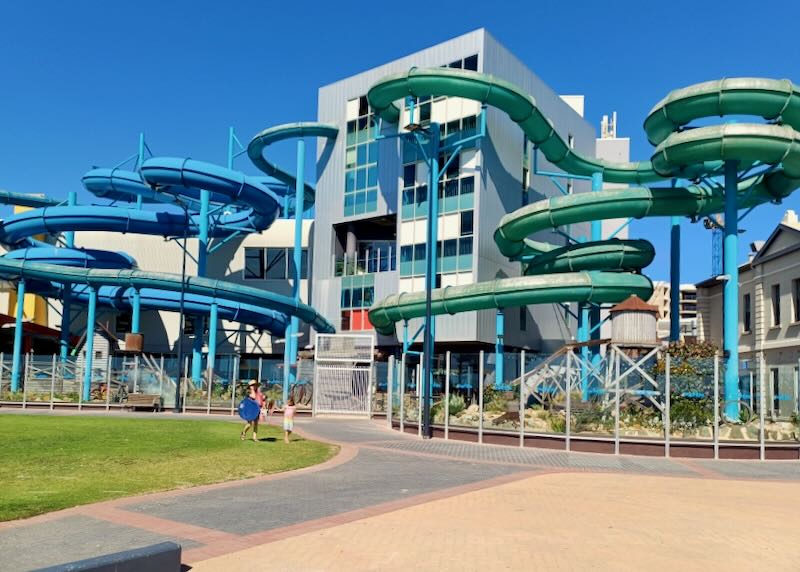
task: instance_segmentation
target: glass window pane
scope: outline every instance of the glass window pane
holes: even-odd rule
[[[416,164],[411,164],[409,165],[405,165],[403,169],[403,183],[404,187],[410,187],[414,186],[416,179]]]
[[[355,171],[348,171],[344,174],[346,179],[345,190],[347,192],[352,192],[355,188]]]
[[[378,142],[370,142],[368,148],[368,163],[376,163],[378,159]]]
[[[357,158],[356,147],[351,147],[346,150],[346,168],[351,168],[355,166]]]
[[[352,305],[354,308],[358,308],[362,307],[363,295],[363,288],[354,288],[352,295]]]
[[[463,64],[463,69],[468,70],[474,71],[478,71],[478,54],[473,55],[468,57],[464,59]]]
[[[351,290],[348,288],[343,288],[341,295],[341,308],[349,308],[351,304]]]
[[[244,279],[264,279],[264,248],[245,248],[245,258]]]
[[[444,247],[443,256],[448,257],[457,255],[457,249],[458,243],[457,239],[450,239],[444,241]]]
[[[377,182],[378,170],[376,165],[375,165],[368,167],[367,187],[373,187],[377,186]]]
[[[461,212],[460,229],[460,235],[462,236],[471,235],[473,232],[473,210],[470,210]]]
[[[366,168],[361,168],[356,171],[356,189],[360,190],[366,188],[366,178],[367,172]]]
[[[359,99],[359,112],[358,112],[360,116],[367,115],[369,112],[368,101],[366,96],[360,96]]]
[[[474,179],[473,175],[468,177],[460,178],[461,195],[470,194],[474,192]]]
[[[364,288],[363,303],[364,307],[372,307],[374,300],[374,287],[370,287]]]
[[[365,165],[367,162],[367,144],[362,144],[357,147],[357,161],[359,165]]]
[[[465,237],[459,239],[459,255],[471,255],[473,251],[473,237]]]
[[[266,279],[286,279],[286,249],[282,248],[267,248]]]

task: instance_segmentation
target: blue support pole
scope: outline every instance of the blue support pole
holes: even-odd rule
[[[727,355],[725,365],[724,383],[725,415],[729,420],[738,420],[739,378],[739,369],[738,348],[739,344],[738,319],[739,276],[738,269],[738,198],[737,194],[738,172],[738,161],[727,160],[725,164],[725,186],[724,209],[725,220],[723,257],[725,280],[723,295],[723,348]]]
[[[209,373],[211,379],[213,379],[213,375],[216,357],[217,333],[218,311],[218,306],[216,302],[212,302],[210,310],[209,327],[208,357],[206,368]]]
[[[304,200],[305,184],[304,180],[305,162],[305,140],[301,137],[297,142],[297,163],[296,168],[294,234],[293,264],[294,268],[292,290],[293,297],[296,302],[300,302],[300,291],[302,248],[302,218],[304,207]],[[288,400],[289,387],[296,382],[296,371],[292,371],[292,365],[296,363],[298,350],[299,318],[292,316],[286,336],[285,353],[285,365],[283,395],[284,403]]]
[[[89,401],[91,396],[91,387],[93,367],[93,360],[94,352],[93,347],[96,317],[97,291],[93,286],[89,286],[89,297],[87,315],[85,351],[84,368],[83,401]]]
[[[671,234],[670,251],[671,255],[670,264],[670,330],[669,341],[676,342],[680,340],[680,244],[681,234],[680,217],[674,215],[671,219]]]
[[[584,343],[589,340],[589,334],[590,310],[588,304],[580,304],[578,311],[578,325],[577,336],[578,342]],[[589,396],[588,371],[587,365],[589,356],[588,347],[584,346],[581,349],[582,364],[581,362],[581,391],[583,401],[587,400]]]
[[[135,288],[133,291],[132,310],[132,317],[131,332],[135,334],[140,333],[140,326],[141,304],[141,295],[139,289]]]
[[[504,310],[498,307],[496,314],[496,333],[495,356],[496,365],[495,366],[495,389],[502,390],[506,389],[504,373]]]
[[[207,272],[207,264],[209,229],[209,215],[210,191],[201,189],[200,198],[199,230],[198,243],[198,277],[205,277]],[[204,337],[203,319],[199,317],[194,318],[195,332],[195,336],[193,345],[192,368],[192,381],[198,387],[202,382],[202,352]]]
[[[589,328],[585,336],[587,340],[599,341],[601,337],[601,309],[599,304],[594,304],[589,307],[588,323],[584,320],[584,325]],[[591,348],[587,348],[587,354],[591,354],[591,363],[594,370],[598,368],[601,360],[600,349],[600,344],[594,344]],[[602,220],[593,220],[590,227],[591,235],[591,241],[596,242],[602,240]],[[591,177],[591,192],[603,191],[603,179],[602,172],[594,172]],[[588,379],[584,382],[583,395],[584,401],[588,396],[591,383]]]
[[[22,350],[23,338],[23,321],[25,290],[25,279],[20,279],[18,283],[17,292],[17,303],[15,321],[14,342],[12,364],[11,391],[16,393],[19,389],[20,383],[20,371]]]
[[[70,322],[71,318],[71,293],[72,295],[71,283],[65,283],[62,304],[61,331],[60,336],[60,361],[65,362],[67,361],[69,350]],[[75,231],[70,231],[65,233],[66,248],[74,248],[75,244]],[[77,203],[77,193],[71,190],[68,194],[68,206],[75,206]]]
[[[430,138],[428,159],[429,167],[427,235],[426,240],[426,252],[427,258],[425,284],[426,290],[426,300],[425,327],[423,345],[423,380],[422,391],[423,405],[422,434],[423,438],[432,438],[430,412],[432,399],[434,338],[435,318],[432,314],[432,291],[436,288],[437,258],[438,219],[439,214],[438,201],[440,134],[439,124],[432,122],[429,127]]]

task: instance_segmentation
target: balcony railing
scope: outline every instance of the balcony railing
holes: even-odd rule
[[[368,250],[360,255],[356,254],[350,255],[345,254],[341,257],[334,256],[334,272],[336,277],[361,275],[381,272],[396,271],[396,257],[395,249],[390,248],[386,251],[380,249],[375,251]]]

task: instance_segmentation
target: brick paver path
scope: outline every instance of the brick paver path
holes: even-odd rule
[[[184,547],[184,562],[200,570],[422,570],[651,569],[782,568],[792,569],[800,554],[792,535],[800,518],[800,495],[796,495],[800,462],[699,461],[585,454],[441,441],[426,441],[387,430],[385,424],[367,421],[319,419],[297,421],[300,432],[342,445],[340,455],[325,464],[278,475],[94,504],[0,525],[0,570],[25,570],[174,539]]]

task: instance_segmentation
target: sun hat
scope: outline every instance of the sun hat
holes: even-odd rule
[[[247,387],[255,386],[259,385],[259,382],[255,380],[252,380],[248,382]]]

